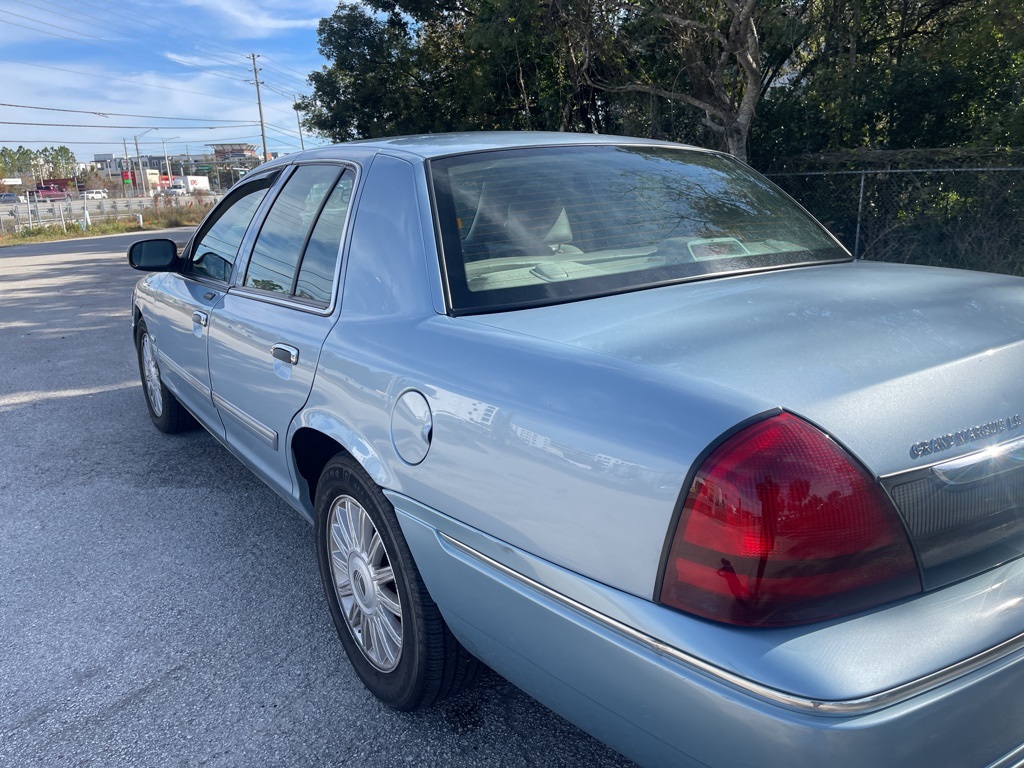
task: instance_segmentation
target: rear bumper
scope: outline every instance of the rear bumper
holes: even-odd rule
[[[865,697],[816,706],[813,698],[771,689],[679,653],[662,641],[651,642],[639,614],[633,622],[601,612],[603,586],[587,582],[594,599],[585,601],[563,594],[460,541],[457,531],[433,518],[415,503],[389,493],[426,584],[455,634],[470,651],[547,706],[641,764],[655,766],[861,766],[868,765],[1001,767],[1024,764],[1024,649],[1015,645],[956,672],[875,700]]]

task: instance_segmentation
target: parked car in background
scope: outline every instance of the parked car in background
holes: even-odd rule
[[[9,192],[0,193],[0,205],[15,204],[20,202],[24,202],[17,194]]]
[[[212,210],[180,257],[170,239],[141,240],[128,251],[130,265],[149,272],[134,291],[132,321],[146,405],[157,429],[172,433],[200,423],[314,525],[320,571],[333,624],[360,679],[379,699],[400,711],[425,707],[465,687],[482,661],[562,715],[645,766],[1010,766],[1024,753],[1024,280],[1007,276],[859,261],[774,185],[729,156],[665,142],[578,134],[483,133],[372,140],[297,153],[254,169]]]
[[[108,193],[106,189],[88,189],[83,192],[83,199],[108,199]]]

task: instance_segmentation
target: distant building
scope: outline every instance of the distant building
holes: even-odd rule
[[[256,146],[251,144],[231,143],[233,144],[207,144],[213,151],[215,162],[222,162],[254,159],[259,160],[259,155],[256,150]]]

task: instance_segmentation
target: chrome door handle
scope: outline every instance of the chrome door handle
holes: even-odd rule
[[[273,358],[292,365],[296,365],[299,360],[299,351],[296,347],[285,344],[277,343],[272,346],[271,351]]]
[[[205,328],[208,324],[208,314],[204,312],[198,311],[193,311],[192,318],[193,322]]]

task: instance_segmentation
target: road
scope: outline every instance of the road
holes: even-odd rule
[[[0,662],[0,766],[324,766],[357,763],[361,766],[627,766],[631,764],[489,672],[465,695],[421,714],[399,714],[386,709],[365,691],[348,665],[322,597],[311,527],[202,430],[170,437],[153,429],[144,406],[130,333],[130,291],[139,274],[129,269],[122,254],[138,234],[0,249]]]

